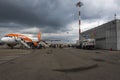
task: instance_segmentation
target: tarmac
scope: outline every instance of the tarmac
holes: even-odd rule
[[[120,71],[120,51],[116,51],[100,50],[87,50],[71,48],[48,48],[44,49],[0,49],[0,80],[120,80],[120,75],[119,77]]]

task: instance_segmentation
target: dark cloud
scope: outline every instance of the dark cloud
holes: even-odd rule
[[[0,0],[0,22],[9,22],[7,23],[12,22],[20,24],[30,24],[31,25],[38,24],[39,19],[32,11],[28,11],[28,10],[23,8],[16,4],[13,4],[12,2],[5,0]]]
[[[74,9],[72,8],[74,5],[73,3],[69,2],[69,0],[64,1],[64,2],[61,0],[0,0],[0,22],[8,23],[11,22],[24,25],[33,26],[48,27],[52,27],[56,29],[59,29],[61,27],[66,27],[64,26],[71,22],[72,22],[74,18],[73,19],[74,15],[73,16],[74,12]]]
[[[66,27],[66,25],[70,24],[71,22],[75,22],[78,18],[78,11],[75,5],[79,0],[0,0],[0,26],[3,27],[18,27],[22,28],[30,26],[34,26],[42,28],[44,28],[43,30],[46,32],[53,32],[60,31],[65,31]],[[109,0],[109,2],[104,0],[80,0],[83,2],[84,6],[81,7],[81,16],[82,20],[87,20],[89,21],[93,19],[109,19],[113,17],[114,13],[118,13],[118,16],[120,13],[118,9],[120,2],[119,0]]]

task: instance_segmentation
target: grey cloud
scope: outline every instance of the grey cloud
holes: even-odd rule
[[[10,1],[7,2],[6,0],[2,1],[4,0],[1,0],[0,3],[0,22],[12,22],[20,24],[28,24],[32,25],[36,23],[36,25],[39,20],[36,15],[33,15],[35,14],[31,12],[23,9],[18,6],[15,4],[10,3]]]
[[[60,27],[64,27],[65,25],[69,23],[73,20],[72,16],[69,15],[74,14],[72,7],[69,5],[74,6],[70,4],[72,3],[63,3],[65,2],[69,2],[69,0],[64,1],[64,2],[60,0],[11,0],[9,1],[5,0],[1,0],[0,3],[0,22],[13,22],[19,24],[32,26],[36,26],[45,27],[47,26],[55,28],[55,27],[59,29]],[[70,7],[68,8],[67,6],[68,6]]]
[[[23,28],[27,26],[36,26],[42,28],[46,32],[53,32],[62,31],[64,32],[66,28],[66,25],[70,24],[72,22],[76,21],[78,18],[78,11],[75,5],[79,0],[0,0],[0,26],[13,27],[23,27]],[[109,2],[108,2],[104,0],[80,0],[83,2],[84,6],[81,7],[81,14],[82,20],[87,20],[89,21],[93,19],[102,19],[107,18],[107,19],[111,16],[116,12],[118,13],[118,15],[120,14],[118,9],[116,9],[120,6],[117,4],[120,4],[119,0],[109,0]],[[9,23],[15,23],[10,25]]]
[[[118,7],[120,7],[120,5],[116,5],[119,4],[120,4],[120,3],[117,3],[115,2],[119,0],[108,0],[110,1],[104,0],[82,0],[84,4],[84,6],[83,6],[81,15],[83,20],[87,20],[85,19],[89,20],[94,19],[112,19],[114,15],[114,14],[119,12]],[[120,13],[119,14],[120,16]]]

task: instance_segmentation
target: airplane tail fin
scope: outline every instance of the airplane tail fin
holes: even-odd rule
[[[37,38],[38,36],[38,41],[42,40],[41,39],[41,32],[38,32]]]

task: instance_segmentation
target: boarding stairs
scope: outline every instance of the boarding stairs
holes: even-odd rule
[[[40,41],[39,44],[41,44],[45,47],[48,47],[47,43],[44,41]]]
[[[14,39],[23,45],[27,48],[31,48],[23,39],[19,38],[16,38]]]

